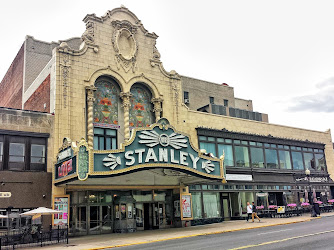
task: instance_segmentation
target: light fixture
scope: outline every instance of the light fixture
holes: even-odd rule
[[[310,171],[311,170],[307,169],[306,168],[305,173],[308,177],[310,175]]]

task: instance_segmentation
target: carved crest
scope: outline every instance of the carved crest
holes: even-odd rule
[[[112,40],[113,47],[115,51],[115,59],[118,69],[121,67],[127,72],[131,69],[134,73],[136,66],[136,58],[138,50],[137,41],[136,43],[135,34],[137,30],[137,27],[132,25],[129,21],[121,21],[115,20],[117,21],[112,21],[112,25],[114,29]]]

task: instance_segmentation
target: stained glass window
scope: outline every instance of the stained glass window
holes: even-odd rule
[[[115,128],[119,128],[118,112],[119,94],[119,90],[117,85],[113,81],[106,78],[102,78],[95,83],[97,90],[95,91],[94,114],[94,126],[99,126]]]
[[[132,95],[131,100],[131,105],[129,115],[129,122],[130,128],[137,127],[147,127],[154,122],[153,109],[151,101],[151,95],[150,91],[143,86],[137,84],[132,87],[130,91]]]

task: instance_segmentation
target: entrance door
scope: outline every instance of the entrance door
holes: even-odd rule
[[[102,206],[102,224],[101,231],[104,232],[112,232],[113,230],[112,212],[111,206]]]
[[[86,234],[87,232],[87,215],[86,210],[87,212],[87,207],[85,206],[80,206],[78,207],[77,208],[77,215],[76,234]]]
[[[90,206],[90,215],[89,232],[91,234],[95,234],[100,232],[100,206]]]
[[[230,220],[231,215],[230,210],[230,205],[229,194],[227,193],[222,193],[222,200],[223,216],[224,220]]]
[[[152,225],[151,221],[152,215],[151,217],[152,212],[149,210],[153,210],[152,209],[150,205],[152,204],[148,203],[144,203],[144,230],[147,230],[152,229]]]

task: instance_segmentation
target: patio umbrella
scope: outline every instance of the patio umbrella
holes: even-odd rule
[[[61,211],[59,211],[51,209],[45,207],[41,207],[19,214],[24,217],[29,216],[36,216],[40,215],[41,217],[41,225],[43,225],[42,215],[51,215],[61,213]]]
[[[20,214],[22,216],[26,216],[43,215],[51,215],[61,213],[61,211],[59,211],[51,209],[44,207],[39,207],[39,208],[28,211]]]
[[[0,219],[9,218],[7,216],[3,215],[0,214]]]

